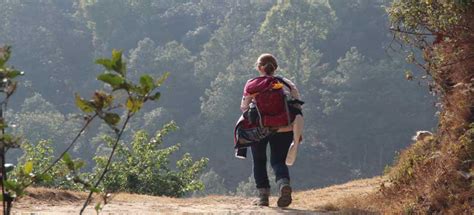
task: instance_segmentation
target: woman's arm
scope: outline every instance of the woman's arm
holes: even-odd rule
[[[241,102],[241,104],[240,108],[243,113],[249,109],[249,106],[253,98],[246,90],[250,80],[248,80],[245,85],[244,87],[243,94]]]
[[[249,94],[249,96],[243,96],[241,101],[241,105],[240,108],[242,112],[244,112],[249,109],[249,106],[252,100],[252,98]]]

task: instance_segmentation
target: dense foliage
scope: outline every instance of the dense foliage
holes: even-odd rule
[[[175,123],[168,123],[152,139],[145,131],[137,131],[134,135],[132,142],[129,144],[120,144],[117,149],[116,160],[112,165],[104,181],[103,185],[105,192],[116,192],[120,191],[134,193],[180,197],[190,192],[202,189],[203,185],[201,181],[197,180],[202,170],[206,167],[207,159],[203,158],[195,163],[187,152],[181,159],[176,162],[177,170],[173,170],[169,166],[170,155],[179,150],[180,146],[176,145],[165,148],[159,148],[163,143],[163,138],[171,131],[176,129]],[[97,163],[96,172],[100,173],[103,169],[107,161],[107,156],[98,156],[94,158]],[[113,141],[111,137],[105,136],[104,138],[108,145],[112,147]]]
[[[15,168],[10,177],[19,182],[19,184],[25,184],[29,182],[30,176],[34,176],[41,175],[41,177],[35,181],[35,186],[50,187],[68,189],[81,189],[81,184],[75,184],[68,175],[70,172],[64,162],[60,162],[49,171],[46,174],[41,172],[48,167],[54,160],[54,151],[51,141],[43,140],[33,144],[27,142],[22,144],[21,147],[24,153],[18,160],[17,164],[18,168]],[[77,167],[82,168],[85,164],[82,160]]]
[[[391,6],[387,8],[395,38],[403,44],[408,44],[408,49],[421,50],[421,55],[409,53],[408,60],[422,67],[426,73],[432,77],[430,84],[430,90],[440,95],[439,105],[441,109],[438,130],[434,137],[426,138],[417,138],[416,142],[402,153],[396,164],[389,173],[393,185],[382,192],[385,205],[394,209],[395,213],[403,212],[413,214],[468,214],[472,213],[474,189],[473,184],[474,160],[474,85],[474,64],[472,60],[474,33],[474,2],[470,0],[445,1],[435,0],[418,1],[412,0],[395,0]]]
[[[276,54],[280,67],[278,74],[292,79],[299,88],[306,103],[304,109],[306,125],[303,144],[296,165],[291,168],[292,182],[297,189],[328,185],[352,179],[380,174],[386,164],[391,163],[395,152],[406,146],[411,135],[418,129],[430,129],[435,126],[433,102],[434,98],[415,82],[406,82],[400,71],[413,68],[404,64],[402,57],[385,53],[392,38],[387,35],[388,19],[383,9],[389,2],[381,0],[310,0],[292,1],[262,0],[192,0],[174,1],[96,0],[65,1],[42,0],[34,2],[0,1],[0,43],[12,44],[17,51],[11,60],[13,65],[19,65],[31,75],[26,76],[9,108],[16,127],[11,130],[34,143],[44,138],[50,138],[55,149],[66,148],[65,142],[80,125],[71,113],[75,111],[74,102],[69,98],[76,91],[83,95],[101,86],[93,79],[102,69],[90,66],[93,59],[110,52],[113,46],[123,48],[129,78],[139,82],[140,76],[137,71],[150,73],[155,78],[169,72],[168,82],[161,87],[160,107],[145,104],[130,122],[127,131],[146,130],[148,134],[152,134],[173,118],[181,129],[169,135],[154,153],[160,153],[172,143],[181,143],[181,149],[197,157],[208,157],[212,174],[206,174],[210,181],[220,182],[226,189],[217,189],[213,192],[235,193],[238,186],[247,182],[251,172],[249,159],[243,161],[233,158],[232,129],[240,113],[239,105],[245,80],[255,76],[254,63],[258,55],[264,52]],[[73,148],[70,156],[85,159],[84,171],[91,171],[94,165],[92,157],[105,151],[101,137],[106,130],[105,126],[93,124]],[[120,147],[129,147],[137,141],[131,132],[126,132]],[[183,155],[176,153],[170,156],[170,160],[178,160]],[[121,179],[121,189],[126,189],[125,182]],[[20,152],[11,152],[12,157],[19,156]],[[132,150],[120,156],[127,158]],[[123,167],[130,163],[121,159]]]

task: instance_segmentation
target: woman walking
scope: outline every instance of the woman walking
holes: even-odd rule
[[[286,207],[290,205],[292,201],[291,195],[292,191],[290,184],[290,176],[288,168],[285,162],[287,156],[288,150],[294,139],[293,134],[293,127],[291,124],[284,126],[278,127],[275,133],[257,143],[252,145],[251,149],[253,160],[253,172],[259,195],[255,205],[262,206],[269,206],[270,186],[266,167],[267,163],[267,155],[266,153],[267,145],[270,145],[270,164],[274,171],[276,178],[276,182],[279,189],[279,197],[277,203],[278,207]],[[297,100],[301,99],[299,93],[293,82],[285,78],[274,76],[278,66],[276,58],[270,54],[263,54],[257,59],[256,68],[259,73],[260,77],[274,77],[282,82],[281,86],[286,96]],[[241,105],[241,110],[245,112],[249,109],[250,105],[254,106],[258,93],[251,94],[246,90],[250,80],[246,84]],[[301,114],[301,107],[297,106],[299,108],[288,110],[294,114]],[[265,105],[258,103],[257,105]]]

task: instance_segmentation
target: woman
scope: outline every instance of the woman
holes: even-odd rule
[[[276,133],[262,140],[257,144],[253,144],[251,148],[253,160],[253,171],[256,184],[259,194],[256,205],[263,206],[269,206],[270,186],[266,166],[267,159],[266,150],[268,143],[270,146],[270,162],[276,176],[276,181],[279,188],[279,197],[277,203],[278,207],[286,207],[290,205],[292,200],[291,194],[292,190],[290,184],[290,177],[288,168],[285,162],[289,148],[293,141],[293,126],[288,126],[279,128]],[[278,66],[277,62],[274,56],[270,54],[263,54],[257,59],[256,68],[260,75],[261,76],[274,76]],[[284,87],[285,93],[292,97],[294,99],[300,99],[299,93],[295,85],[289,80],[285,78],[281,78],[285,82]],[[250,105],[254,99],[254,94],[246,93],[247,86],[249,82],[247,82],[241,104],[241,110],[244,111],[248,110]],[[302,113],[300,109],[298,113]]]

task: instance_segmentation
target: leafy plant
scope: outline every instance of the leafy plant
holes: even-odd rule
[[[83,206],[80,212],[82,214],[84,210],[91,200],[92,194],[100,191],[99,186],[104,179],[112,163],[113,158],[123,134],[131,118],[142,108],[143,104],[149,101],[157,101],[160,97],[161,93],[156,90],[167,79],[168,73],[160,78],[156,79],[147,74],[141,75],[138,85],[127,79],[127,69],[126,64],[122,59],[122,52],[117,50],[113,50],[111,58],[101,58],[95,61],[104,67],[106,71],[99,75],[97,79],[105,83],[111,89],[109,92],[103,91],[96,91],[93,95],[91,100],[86,100],[76,93],[76,104],[84,113],[88,114],[85,118],[92,119],[99,116],[113,131],[115,135],[111,141],[111,151],[104,164],[101,172],[97,176],[95,182],[86,181],[75,175],[76,181],[83,184],[86,188],[90,190],[88,197]],[[117,109],[123,109],[125,112],[124,116],[120,116],[117,112]],[[124,99],[121,101],[115,98],[121,95]],[[75,165],[70,164],[71,169],[74,169]]]
[[[202,182],[198,180],[199,174],[205,167],[207,163],[207,157],[194,162],[188,153],[184,154],[182,158],[176,162],[177,169],[172,169],[168,167],[171,155],[179,150],[180,144],[167,147],[163,147],[163,138],[170,132],[177,128],[174,122],[167,123],[152,139],[145,131],[139,131],[135,133],[131,144],[120,143],[118,144],[115,157],[115,162],[110,166],[108,175],[104,179],[101,189],[108,193],[120,191],[144,194],[173,196],[178,197],[182,196],[187,193],[197,190],[201,190],[203,186]],[[97,164],[95,176],[104,170],[107,161],[107,156],[95,156]],[[109,136],[102,137],[109,147],[113,147],[113,139]]]
[[[85,113],[84,118],[85,122],[82,128],[61,154],[57,158],[53,159],[51,147],[45,142],[40,142],[34,146],[24,145],[26,154],[20,159],[20,164],[15,171],[15,180],[3,180],[2,199],[10,201],[14,198],[24,194],[27,187],[36,183],[50,185],[55,184],[58,176],[65,176],[74,186],[81,185],[90,192],[80,212],[82,214],[85,208],[90,202],[93,193],[98,193],[102,190],[98,188],[112,164],[112,160],[129,121],[142,107],[147,101],[157,101],[161,94],[157,90],[167,77],[168,73],[157,79],[145,74],[141,76],[138,85],[126,79],[127,71],[126,64],[122,59],[122,51],[113,50],[111,58],[99,58],[96,63],[102,65],[107,70],[96,78],[103,82],[110,88],[108,91],[102,90],[95,91],[90,100],[82,98],[79,94],[75,94],[75,101],[78,108]],[[112,149],[109,155],[103,159],[101,171],[97,173],[96,178],[88,178],[80,173],[80,169],[85,166],[85,162],[78,159],[73,159],[68,152],[82,135],[91,122],[97,118],[102,119],[113,131],[115,136],[111,138],[110,146]],[[6,65],[11,53],[10,47],[0,48],[0,75],[3,79],[3,91],[6,95],[2,105],[6,106],[9,97],[13,94],[17,85],[13,79],[23,73]],[[194,165],[189,155],[185,155],[177,164],[181,171],[177,175],[186,183],[184,191],[200,188],[199,183],[193,181],[196,175],[205,165],[205,160]],[[19,146],[20,138],[3,132],[0,138],[2,153],[2,160],[4,163],[4,153],[6,149]],[[8,126],[2,117],[0,123],[2,131]],[[125,115],[119,116],[118,109],[125,111]],[[5,209],[4,213],[8,214],[10,209]],[[95,209],[101,209],[100,203]],[[2,175],[6,175],[3,167]]]
[[[41,171],[45,169],[54,159],[54,151],[51,141],[43,140],[35,144],[33,144],[26,142],[20,146],[24,153],[19,159],[15,169],[12,173],[11,178],[16,180],[20,184],[26,184],[30,183],[30,177],[33,177],[35,181],[34,185],[36,186],[61,188],[70,189],[79,189],[80,187],[71,180],[65,180],[70,172],[64,161],[61,161],[47,172],[43,173]],[[83,166],[84,162],[78,161],[76,165],[79,168]]]

